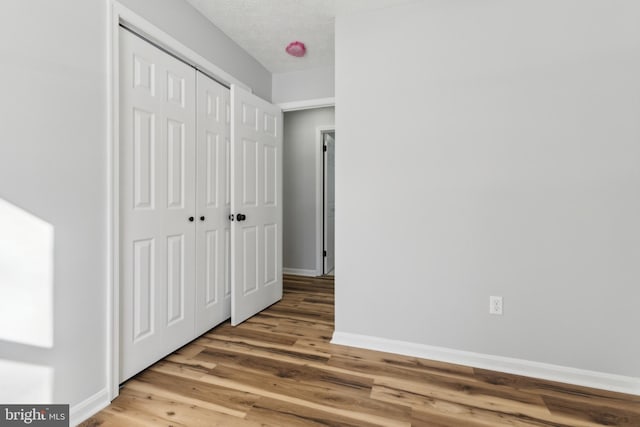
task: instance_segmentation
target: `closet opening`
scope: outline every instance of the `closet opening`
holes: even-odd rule
[[[282,298],[282,112],[280,108],[252,94],[248,87],[130,11],[114,2],[110,44],[112,73],[110,83],[109,221],[110,264],[108,368],[111,400],[118,395],[119,384],[227,319],[235,326]]]

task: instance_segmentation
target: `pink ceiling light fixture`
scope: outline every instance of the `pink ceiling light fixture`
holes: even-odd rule
[[[304,56],[306,52],[306,48],[305,44],[299,41],[295,41],[290,43],[289,44],[285,49],[287,53],[291,55],[296,57],[300,57]]]

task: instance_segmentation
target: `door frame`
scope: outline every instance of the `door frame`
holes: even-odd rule
[[[328,125],[318,126],[316,129],[315,153],[316,173],[315,177],[316,185],[316,233],[316,256],[315,276],[321,276],[323,273],[324,265],[323,248],[324,242],[323,221],[324,217],[323,194],[324,177],[323,166],[323,140],[321,132],[334,131],[335,133],[336,125]],[[276,104],[282,109],[283,113],[295,111],[320,108],[335,107],[336,103],[334,97],[330,97],[280,103]]]
[[[324,134],[333,132],[335,135],[335,125],[316,126],[316,142],[315,146],[316,156],[316,255],[316,276],[322,276],[324,273],[324,219],[325,214],[324,210]]]
[[[298,111],[302,110],[311,109],[331,107],[335,107],[335,97],[328,97],[326,98],[319,98],[306,100],[287,102],[276,104],[281,108],[283,112]]]
[[[107,48],[107,85],[106,89],[107,109],[107,196],[107,271],[106,320],[107,334],[106,341],[106,378],[109,400],[115,399],[119,393],[119,323],[120,316],[119,297],[119,256],[119,231],[120,227],[119,212],[119,179],[120,175],[119,160],[119,116],[120,112],[119,85],[120,26],[121,24],[164,51],[193,67],[217,81],[228,87],[233,83],[252,93],[252,89],[165,32],[135,12],[124,6],[117,0],[110,0],[106,2],[107,12],[107,32],[106,36]]]
[[[323,239],[323,264],[323,276],[331,272],[327,270],[327,258],[324,253],[326,249],[327,231],[326,227],[328,215],[327,194],[327,165],[328,153],[323,150],[323,204],[323,231],[322,235]],[[333,131],[327,131],[323,132],[323,143],[326,134],[332,134],[334,142],[334,151],[335,149],[335,130]],[[335,212],[334,214],[334,251],[333,255],[334,259],[334,265],[331,271],[335,271]],[[335,202],[335,163],[334,164],[334,204]],[[333,161],[335,162],[335,156]]]

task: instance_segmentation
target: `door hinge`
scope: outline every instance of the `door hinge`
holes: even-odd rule
[[[327,147],[325,144],[323,147],[323,151],[326,152],[327,151]]]
[[[327,250],[323,251],[323,256],[326,257],[327,255],[327,251],[325,251]]]

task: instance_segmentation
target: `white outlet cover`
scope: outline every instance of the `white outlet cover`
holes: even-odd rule
[[[503,298],[500,296],[490,296],[490,302],[489,313],[491,314],[498,315],[502,315],[503,313]]]

